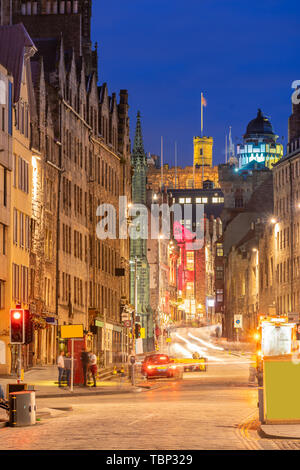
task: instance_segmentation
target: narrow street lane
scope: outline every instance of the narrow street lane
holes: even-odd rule
[[[120,450],[186,450],[190,449],[223,450],[253,450],[300,449],[300,441],[274,440],[264,438],[258,434],[257,387],[253,384],[249,384],[249,356],[237,353],[231,354],[221,349],[213,349],[215,343],[208,340],[206,346],[211,358],[206,372],[184,372],[183,380],[161,379],[155,380],[161,387],[150,391],[137,391],[131,394],[65,398],[37,399],[38,409],[51,409],[72,406],[73,411],[58,412],[56,417],[48,419],[44,418],[36,426],[25,428],[0,428],[0,449],[50,449],[78,450],[93,449]],[[192,338],[192,344],[197,341]]]
[[[225,364],[219,362],[214,365],[210,364],[207,372],[195,372],[185,373],[182,381],[159,379],[161,388],[151,391],[134,393],[127,395],[80,397],[60,399],[41,399],[37,402],[39,409],[72,406],[73,410],[55,418],[45,419],[35,426],[28,428],[5,428],[0,430],[0,449],[146,449],[248,449],[249,445],[241,427],[250,414],[256,414],[257,392],[255,388],[248,386],[248,366],[243,358],[240,364],[238,358],[222,352]]]

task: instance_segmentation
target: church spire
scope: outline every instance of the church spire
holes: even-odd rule
[[[135,133],[134,143],[132,155],[134,162],[138,159],[143,160],[145,161],[145,157],[146,158],[144,149],[142,133],[141,124],[141,119],[140,111],[138,111],[137,114],[136,130]]]

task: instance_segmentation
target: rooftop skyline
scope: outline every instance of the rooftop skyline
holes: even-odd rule
[[[110,92],[126,87],[129,92],[131,131],[134,132],[136,113],[140,110],[146,152],[160,154],[160,140],[164,137],[164,162],[174,165],[174,142],[178,147],[178,165],[192,165],[193,155],[193,136],[200,135],[200,96],[202,91],[208,104],[204,111],[204,134],[214,138],[214,165],[225,160],[225,135],[232,125],[232,137],[235,144],[241,141],[249,121],[255,118],[258,107],[270,119],[275,133],[280,136],[278,141],[286,145],[287,131],[287,120],[291,112],[292,81],[300,79],[300,60],[298,52],[299,34],[297,23],[300,12],[300,3],[294,0],[287,2],[280,0],[254,0],[250,2],[212,0],[207,2],[196,0],[181,1],[177,0],[132,0],[128,3],[122,0],[98,1],[93,4],[92,28],[93,40],[98,42],[100,67],[99,80],[108,82]]]

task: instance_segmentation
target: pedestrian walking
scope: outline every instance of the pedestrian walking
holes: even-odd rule
[[[90,369],[92,374],[93,380],[93,386],[96,387],[96,383],[97,369],[97,356],[93,353],[91,353],[90,358]]]
[[[83,377],[84,381],[83,385],[86,386],[87,386],[87,376],[89,365],[89,354],[87,350],[86,349],[82,349],[81,354],[81,360],[83,371]]]
[[[64,363],[64,351],[62,350],[59,355],[57,363],[58,369],[58,386],[61,387],[63,386],[61,384],[64,371],[65,366]]]
[[[4,400],[5,399],[3,389],[1,384],[0,386],[0,401]]]
[[[71,373],[72,361],[69,353],[67,353],[65,358],[64,361],[64,368],[66,380],[69,387],[71,386]]]

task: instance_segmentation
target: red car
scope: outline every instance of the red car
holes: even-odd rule
[[[148,378],[155,377],[165,377],[169,378],[171,377],[175,377],[182,378],[182,369],[179,365],[175,364],[173,360],[166,355],[162,354],[154,354],[152,355],[146,356],[142,364],[141,368],[142,374]]]

